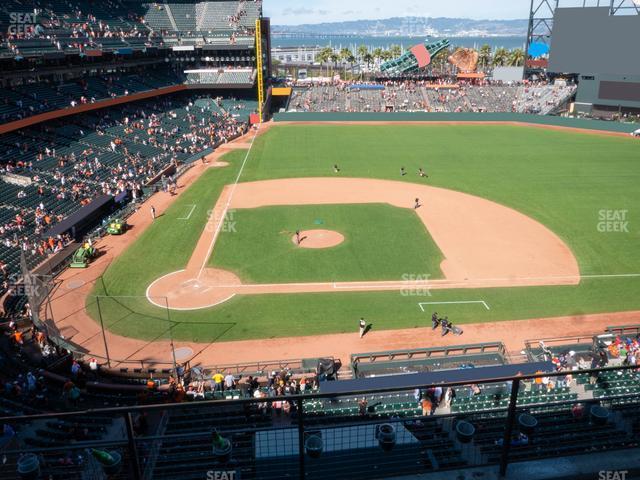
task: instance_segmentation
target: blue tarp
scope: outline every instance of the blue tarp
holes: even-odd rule
[[[382,85],[378,85],[360,84],[350,85],[349,89],[366,90],[383,90],[386,88]]]

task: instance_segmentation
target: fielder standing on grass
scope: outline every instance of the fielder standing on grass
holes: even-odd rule
[[[296,233],[296,237],[297,245],[300,245],[301,241],[300,232],[299,230],[296,230],[295,235]]]
[[[366,322],[364,318],[362,316],[359,322],[359,328],[360,338],[362,338],[364,336],[366,328]]]

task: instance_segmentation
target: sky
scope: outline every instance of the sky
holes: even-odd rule
[[[264,15],[271,17],[273,25],[293,25],[307,23],[317,23],[367,19],[375,19],[410,16],[431,17],[447,17],[481,19],[519,19],[528,18],[531,0],[391,0],[263,0]]]

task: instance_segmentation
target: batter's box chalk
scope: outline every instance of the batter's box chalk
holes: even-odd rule
[[[182,284],[183,287],[189,287],[194,288],[196,289],[201,287],[202,286],[200,282],[196,279],[193,279],[186,281],[183,283]]]

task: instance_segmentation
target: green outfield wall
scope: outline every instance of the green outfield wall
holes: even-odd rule
[[[640,128],[640,124],[612,122],[598,120],[570,118],[555,116],[544,116],[528,114],[508,113],[454,113],[432,112],[404,112],[386,113],[382,112],[374,113],[359,112],[354,113],[295,112],[275,113],[274,122],[387,122],[391,121],[406,122],[412,121],[421,122],[516,122],[603,131],[629,133]]]

